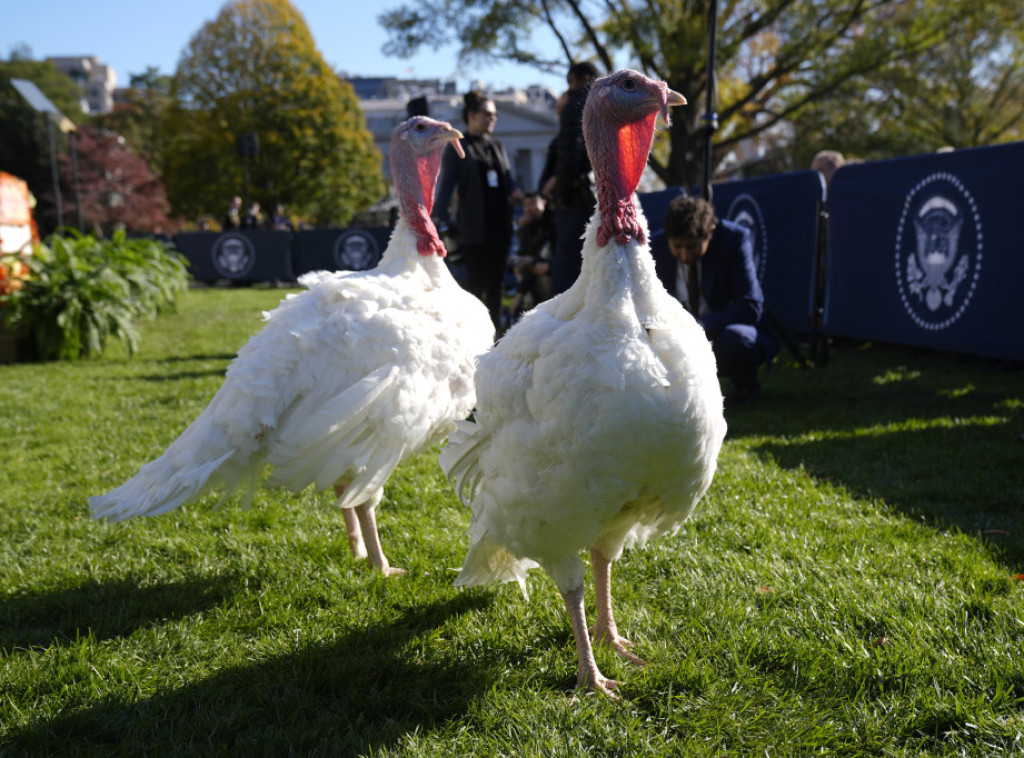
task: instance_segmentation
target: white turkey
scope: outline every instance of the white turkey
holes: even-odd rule
[[[651,148],[656,118],[686,100],[662,83],[627,69],[593,82],[585,106],[583,128],[597,187],[598,207],[586,231],[581,275],[568,291],[528,312],[481,360],[476,374],[477,408],[473,422],[461,422],[441,454],[441,466],[471,510],[470,547],[455,584],[464,586],[516,580],[525,589],[526,570],[539,564],[553,580],[563,598],[571,620],[578,657],[578,686],[610,694],[617,684],[603,676],[595,663],[584,611],[584,565],[579,552],[590,549],[596,593],[595,641],[638,665],[645,663],[627,649],[632,643],[620,636],[612,613],[610,565],[625,549],[676,531],[711,484],[726,427],[714,355],[701,327],[659,283],[647,244],[648,230],[634,193]]]
[[[366,557],[385,574],[396,574],[380,546],[374,514],[385,484],[397,463],[443,438],[474,406],[473,374],[477,358],[493,343],[493,327],[483,304],[460,288],[444,264],[445,249],[430,218],[442,147],[450,142],[459,152],[461,132],[444,123],[418,116],[398,125],[392,136],[390,158],[401,216],[377,268],[362,272],[314,272],[299,280],[308,290],[288,296],[276,309],[264,315],[266,326],[243,347],[228,368],[224,383],[204,411],[159,458],[143,466],[133,479],[106,494],[89,499],[94,516],[119,520],[135,516],[163,514],[210,491],[246,486],[250,497],[267,462],[274,467],[267,484],[298,491],[313,483],[319,490],[333,487],[345,514],[351,549],[356,558]]]

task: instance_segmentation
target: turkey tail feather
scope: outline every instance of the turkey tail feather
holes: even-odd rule
[[[118,521],[137,516],[154,516],[166,513],[215,489],[223,489],[226,495],[243,483],[249,484],[247,502],[251,502],[256,481],[260,475],[260,448],[263,436],[274,422],[272,417],[256,410],[268,406],[266,392],[233,376],[229,366],[228,378],[206,408],[159,457],[141,467],[134,477],[108,493],[88,499],[93,517]]]
[[[221,467],[235,454],[235,450],[229,450],[214,458],[201,459],[200,451],[191,446],[195,423],[158,458],[144,465],[132,479],[103,495],[90,497],[88,501],[94,518],[107,518],[115,522],[137,516],[155,516],[164,514],[187,502],[203,495],[221,482],[211,480]]]
[[[483,472],[479,464],[479,440],[475,438],[479,427],[471,421],[458,421],[456,430],[449,435],[447,443],[440,453],[439,462],[445,476],[453,483],[457,496],[464,505],[469,506],[482,479]]]

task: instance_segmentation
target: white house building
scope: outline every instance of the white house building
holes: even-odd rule
[[[351,77],[346,79],[354,88],[374,140],[384,159],[383,166],[386,176],[390,178],[389,149],[392,130],[409,116],[409,103],[422,107],[425,99],[427,114],[432,118],[449,122],[458,129],[466,128],[461,116],[463,104],[462,93],[455,92],[455,82],[436,80],[405,81],[394,78]],[[494,100],[499,116],[494,135],[504,146],[510,158],[514,177],[524,191],[537,191],[549,144],[557,133],[558,123],[555,111],[555,94],[538,86],[522,90],[515,89],[502,92],[489,91],[479,84],[476,88],[485,91]]]

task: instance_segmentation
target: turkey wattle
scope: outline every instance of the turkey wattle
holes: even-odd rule
[[[216,489],[248,488],[250,498],[267,462],[275,466],[267,484],[298,491],[313,483],[318,489],[334,488],[346,518],[351,549],[357,558],[366,557],[383,572],[396,574],[380,546],[374,513],[386,482],[398,462],[443,438],[474,406],[473,374],[478,356],[492,345],[493,329],[485,306],[458,286],[444,264],[445,249],[430,218],[442,147],[451,142],[459,149],[459,132],[447,124],[418,116],[399,125],[392,135],[390,161],[402,215],[377,268],[363,272],[314,272],[299,280],[308,289],[289,296],[274,310],[265,314],[266,325],[244,345],[228,368],[225,381],[205,410],[159,458],[143,466],[134,478],[106,494],[89,499],[94,516],[118,520],[143,515],[160,515]]]

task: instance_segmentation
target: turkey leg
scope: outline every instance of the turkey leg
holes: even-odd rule
[[[362,531],[357,515],[353,508],[343,508],[343,512],[346,524],[348,539],[353,559],[358,561],[367,558],[367,552],[363,538]],[[339,485],[335,484],[334,488],[337,498],[341,498],[346,488],[345,485]]]
[[[370,562],[386,576],[405,574],[405,569],[391,567],[381,547],[378,534],[375,516],[376,503],[372,500],[354,507],[361,530],[364,543]]]
[[[578,656],[578,667],[577,688],[584,688],[604,693],[615,699],[619,698],[611,691],[616,688],[617,682],[606,678],[599,671],[595,660],[587,629],[584,607],[584,587],[583,583],[561,594],[569,614]]]
[[[351,552],[355,560],[361,560],[367,558],[367,552],[357,514],[352,507],[343,509]]]
[[[633,643],[619,635],[612,611],[611,596],[611,562],[597,548],[592,548],[591,553],[595,590],[596,619],[594,630],[594,643],[610,647],[619,656],[638,666],[645,666],[646,662],[628,650]]]

